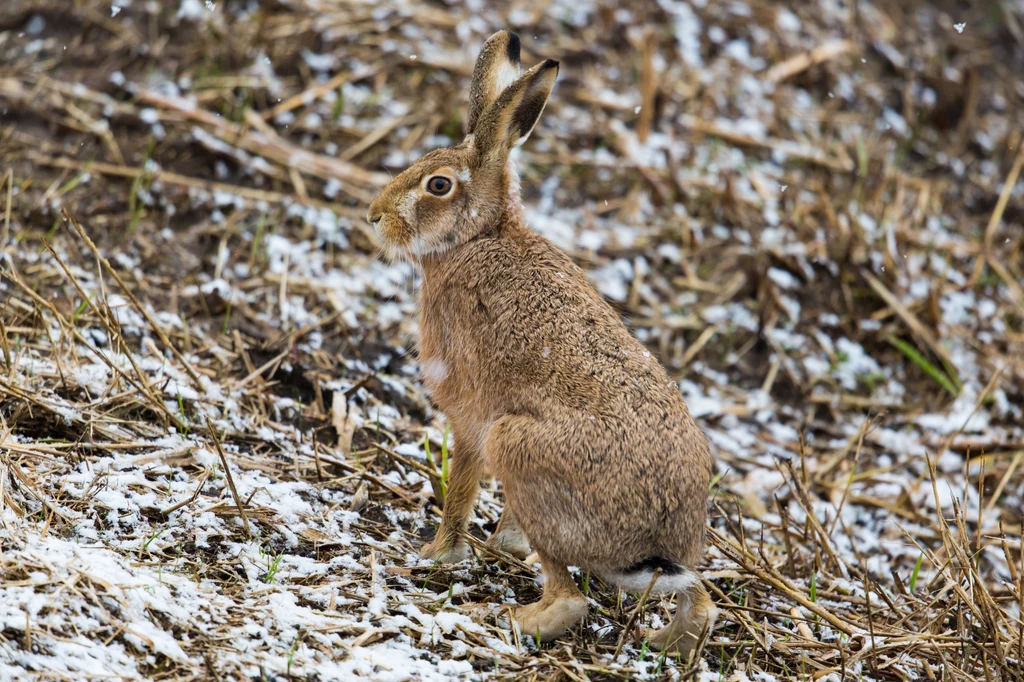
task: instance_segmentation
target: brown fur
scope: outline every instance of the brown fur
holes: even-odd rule
[[[474,72],[474,129],[462,145],[429,153],[392,181],[371,206],[369,216],[387,250],[418,262],[423,274],[419,351],[427,385],[452,425],[455,448],[441,529],[424,554],[451,561],[469,554],[462,537],[482,475],[488,470],[503,482],[508,507],[493,541],[525,553],[519,528],[540,558],[547,580],[542,601],[521,610],[517,617],[526,634],[556,637],[585,613],[586,604],[565,569],[568,564],[614,578],[655,557],[676,564],[690,580],[678,604],[676,621],[655,638],[656,643],[688,652],[714,620],[714,608],[694,571],[703,553],[707,498],[712,462],[707,442],[661,365],[629,331],[569,257],[524,225],[518,195],[518,177],[507,159],[512,146],[523,141],[538,119],[557,75],[557,63],[548,61],[536,66],[499,92],[488,80],[519,65],[496,63],[509,57],[510,33],[500,32],[487,41]],[[450,194],[439,198],[424,190],[424,182],[437,173],[449,178],[461,174]]]

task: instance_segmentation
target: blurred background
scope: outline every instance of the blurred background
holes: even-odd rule
[[[189,676],[205,669],[278,675],[291,674],[371,674],[384,652],[410,676],[524,675],[534,653],[464,627],[430,637],[395,619],[394,605],[418,589],[443,595],[457,581],[466,595],[447,606],[532,597],[529,570],[498,574],[483,566],[434,574],[416,563],[415,550],[436,526],[443,422],[419,386],[415,361],[416,275],[411,266],[380,261],[364,213],[385,181],[427,151],[461,141],[469,75],[481,42],[500,27],[520,33],[524,67],[549,57],[561,61],[560,79],[537,129],[518,154],[527,222],[573,256],[678,383],[717,452],[708,575],[727,614],[697,666],[727,677],[739,670],[827,679],[850,670],[875,678],[1007,676],[1019,662],[1021,511],[1024,506],[1024,182],[1024,2],[739,1],[363,2],[352,0],[7,0],[0,9],[0,303],[5,371],[0,384],[0,451],[24,475],[5,547],[5,574],[58,550],[44,542],[47,532],[77,543],[88,537],[124,563],[127,549],[158,533],[153,560],[207,577],[217,626],[236,650],[244,638],[239,607],[268,622],[251,653],[207,654],[195,639],[139,659],[112,625],[79,625],[87,642],[99,639],[124,675]],[[650,655],[622,631],[636,603],[596,584],[594,622],[536,665],[538,675],[676,678],[694,669]],[[67,630],[32,631],[12,615],[3,647],[24,668],[71,673],[84,663],[55,645]],[[305,637],[261,591],[302,586],[311,623],[329,606],[370,627]],[[217,468],[222,439],[243,497],[255,494],[244,529]],[[219,499],[216,530],[202,524],[199,504],[183,504],[170,523],[153,511],[190,500]],[[500,487],[486,490],[472,532],[492,530],[500,508]],[[190,626],[172,613],[148,625],[180,641]],[[870,624],[900,644],[872,649],[863,637]],[[646,610],[635,622],[656,622],[668,603]],[[167,476],[166,501],[143,494]],[[289,567],[275,583],[264,554]],[[7,600],[11,615],[28,608],[28,595]],[[174,589],[161,600],[191,608]],[[908,642],[933,637],[927,651]]]

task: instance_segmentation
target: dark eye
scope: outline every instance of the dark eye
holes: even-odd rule
[[[427,183],[427,190],[432,194],[438,196],[443,196],[450,192],[452,187],[452,181],[444,176],[434,176],[429,179]]]

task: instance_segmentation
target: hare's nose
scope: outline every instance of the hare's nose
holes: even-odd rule
[[[381,218],[383,212],[380,206],[379,196],[370,203],[368,210],[367,218],[368,222],[375,225]]]

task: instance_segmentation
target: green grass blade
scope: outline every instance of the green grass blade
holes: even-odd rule
[[[924,553],[922,552],[917,561],[913,570],[910,581],[909,588],[910,592],[914,591],[919,574],[923,561],[924,557]]]
[[[446,423],[441,449],[441,483],[442,493],[446,494],[448,485],[449,475],[449,462],[447,442],[448,443],[450,425]]]
[[[430,466],[432,470],[436,468],[435,460],[433,459],[429,441],[429,435],[425,433],[424,437],[424,441],[425,457]]]
[[[887,340],[903,353],[907,358],[921,369],[952,395],[955,397],[959,394],[959,389],[956,384],[946,373],[939,369],[929,361],[911,344],[901,339],[895,337],[891,337]]]
[[[62,196],[74,189],[86,179],[90,174],[88,170],[86,169],[59,188],[58,192],[58,196]]]
[[[76,322],[80,316],[85,310],[91,300],[91,296],[90,298],[84,299],[76,309],[73,314],[72,318],[72,322]]]

